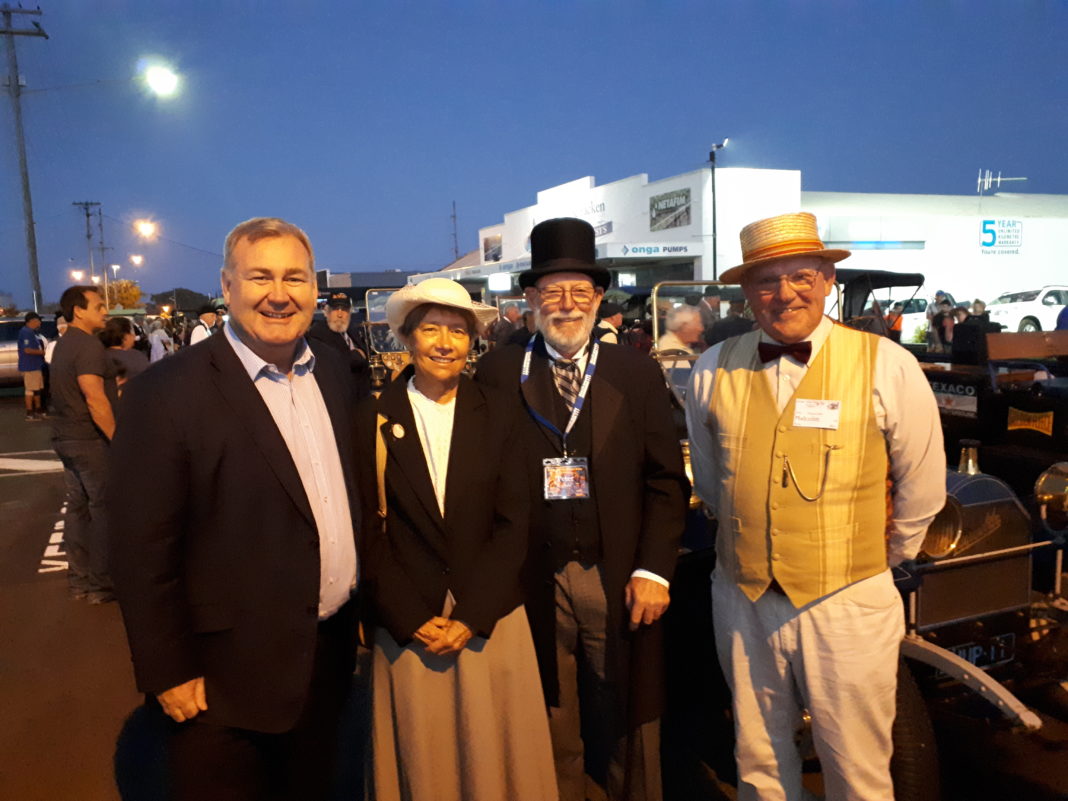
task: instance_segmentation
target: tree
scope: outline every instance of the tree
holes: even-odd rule
[[[210,302],[210,297],[184,288],[176,288],[169,291],[151,295],[150,300],[158,306],[168,305],[174,312],[179,310],[195,312],[202,306]]]
[[[143,292],[138,282],[128,279],[120,279],[109,282],[108,295],[110,303],[110,308],[120,307],[126,309],[133,309],[140,308]]]

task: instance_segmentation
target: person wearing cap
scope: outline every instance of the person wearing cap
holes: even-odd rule
[[[619,330],[623,322],[623,308],[618,304],[610,302],[602,302],[598,311],[599,321],[593,332],[594,338],[603,343],[614,344],[619,344]]]
[[[723,282],[740,284],[760,329],[717,343],[697,360],[685,402],[695,489],[719,520],[713,588],[713,618],[718,655],[733,696],[740,800],[802,799],[801,762],[794,740],[803,707],[808,708],[828,798],[871,801],[893,799],[890,762],[900,641],[904,634],[903,607],[889,569],[916,556],[929,523],[943,506],[945,461],[937,405],[915,358],[891,340],[834,323],[822,313],[835,282],[835,263],[850,254],[823,246],[812,214],[793,213],[758,221],[741,229],[743,263],[722,273]]]
[[[210,304],[206,304],[198,310],[198,321],[191,330],[189,341],[190,346],[197,344],[210,336],[213,332],[217,317],[215,308]]]
[[[127,385],[111,450],[107,506],[112,537],[111,570],[126,629],[138,689],[146,695],[147,714],[166,735],[169,787],[175,801],[227,798],[323,801],[331,795],[339,720],[352,682],[356,647],[357,532],[360,514],[352,454],[352,399],[346,364],[329,348],[304,338],[316,306],[314,255],[306,233],[296,226],[278,218],[253,218],[237,225],[226,238],[220,284],[231,315],[222,332],[161,362]],[[143,469],[147,452],[164,471]]]
[[[499,392],[462,375],[475,337],[498,316],[494,307],[473,301],[464,286],[447,278],[430,278],[392,293],[385,307],[390,331],[411,351],[411,364],[359,413],[357,443],[366,519],[384,519],[384,526],[367,529],[367,573],[376,627],[373,656],[374,797],[380,801],[551,801],[557,797],[548,724],[530,628],[522,603],[520,572],[527,549],[529,514],[525,471],[516,471],[515,406]]]
[[[36,312],[30,311],[25,314],[23,328],[19,331],[17,339],[18,370],[22,378],[24,386],[26,421],[33,422],[43,419],[41,394],[44,389],[45,345],[38,333],[41,325],[41,318]]]
[[[610,274],[595,262],[594,228],[581,219],[563,218],[540,222],[531,232],[531,267],[518,278],[535,316],[538,332],[525,346],[509,345],[481,357],[476,380],[506,391],[518,406],[531,509],[530,551],[524,576],[526,600],[547,699],[560,797],[566,801],[597,797],[656,800],[662,797],[659,761],[659,720],[663,690],[661,614],[667,609],[689,492],[667,389],[656,363],[634,349],[599,345],[591,335]]]
[[[352,311],[351,300],[347,294],[341,291],[330,292],[327,301],[324,320],[315,320],[308,332],[308,338],[320,341],[336,350],[349,365],[355,387],[355,395],[358,400],[371,395],[371,377],[370,366],[365,353],[356,344],[350,330]]]

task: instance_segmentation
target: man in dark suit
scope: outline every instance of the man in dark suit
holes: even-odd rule
[[[307,334],[308,340],[318,340],[335,349],[348,364],[355,384],[355,393],[357,401],[371,394],[371,372],[367,355],[356,343],[355,333],[350,330],[352,314],[352,303],[348,295],[342,291],[334,291],[329,296],[327,301],[324,320],[317,320],[311,326]]]
[[[317,301],[312,247],[302,229],[276,218],[256,218],[238,225],[227,238],[221,281],[231,316],[223,332],[158,364],[127,385],[111,450],[109,499],[114,583],[126,625],[138,687],[169,717],[171,785],[175,799],[325,799],[330,792],[338,717],[351,681],[355,644],[354,593],[357,577],[350,423],[351,389],[345,366],[330,349],[304,340]],[[144,469],[146,453],[158,469]]]
[[[689,490],[664,380],[652,360],[635,350],[591,341],[591,333],[610,274],[595,263],[594,230],[585,220],[555,219],[538,224],[531,233],[532,268],[519,276],[529,305],[535,311],[538,333],[525,347],[510,344],[481,358],[476,379],[507,390],[522,407],[523,452],[530,461],[531,545],[525,579],[526,601],[548,702],[560,799],[576,801],[606,793],[609,799],[660,799],[659,721],[662,692],[660,617],[667,608]]]

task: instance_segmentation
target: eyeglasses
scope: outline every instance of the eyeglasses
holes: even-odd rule
[[[767,295],[777,292],[783,279],[794,291],[807,291],[813,288],[820,274],[819,270],[807,269],[802,269],[788,275],[768,276],[754,281],[749,285],[759,294]]]
[[[543,302],[552,305],[560,303],[563,299],[565,294],[569,294],[574,304],[578,306],[589,306],[597,296],[597,290],[589,286],[580,286],[567,288],[551,285],[537,290]]]

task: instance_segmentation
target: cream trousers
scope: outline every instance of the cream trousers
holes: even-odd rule
[[[823,770],[827,801],[894,801],[890,767],[900,642],[904,634],[903,605],[889,570],[848,586],[798,609],[783,595],[770,589],[754,603],[731,581],[717,570],[713,575],[713,617],[718,657],[733,694],[740,801],[799,801],[807,797],[801,785],[801,760],[794,740],[805,707],[811,715],[814,742]]]

